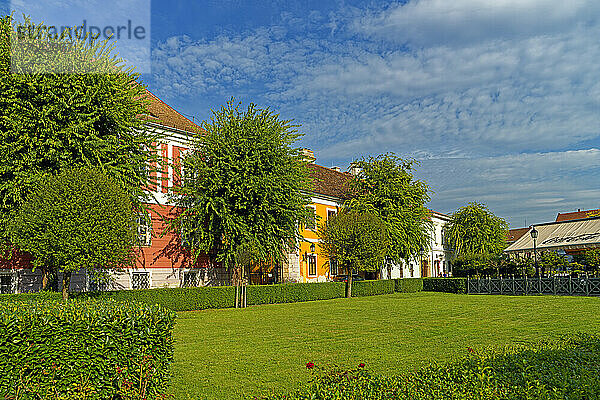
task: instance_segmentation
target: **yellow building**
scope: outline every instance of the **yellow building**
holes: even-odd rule
[[[309,164],[310,174],[313,181],[313,189],[309,194],[311,198],[310,208],[314,209],[315,215],[315,225],[299,227],[302,238],[298,246],[289,253],[286,265],[283,266],[283,277],[285,281],[306,282],[322,282],[331,280],[338,274],[337,265],[321,254],[317,232],[318,228],[339,211],[342,205],[344,194],[352,177],[350,173],[343,173],[337,168],[328,168],[313,163]],[[304,151],[310,160],[314,162],[311,151]]]

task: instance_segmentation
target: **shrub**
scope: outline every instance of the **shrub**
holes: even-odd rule
[[[331,299],[344,297],[345,293],[345,283],[341,282],[325,282],[321,283],[294,283],[273,285],[255,286],[248,286],[247,291],[247,301],[248,305],[284,303]]]
[[[555,341],[523,346],[515,346],[498,349],[486,349],[479,351],[468,349],[467,356],[455,362],[442,365],[433,363],[415,372],[393,377],[374,376],[363,368],[344,370],[336,367],[322,369],[317,366],[311,369],[315,375],[309,384],[291,395],[272,395],[269,399],[362,400],[405,399],[439,400],[448,399],[512,400],[557,399],[584,400],[600,398],[600,336],[576,336]]]
[[[170,366],[173,360],[173,342],[172,333],[175,317],[174,313],[159,306],[151,306],[133,303],[87,300],[64,303],[53,301],[30,302],[26,301],[0,302],[0,395],[4,398],[35,399],[64,398],[110,399],[139,398],[154,399],[165,393],[170,377]]]
[[[404,293],[412,293],[419,292],[423,290],[423,278],[401,278],[399,279],[394,279],[395,283],[395,287],[394,291]]]
[[[83,298],[88,297],[113,299],[119,301],[134,301],[149,304],[156,304],[175,311],[187,311],[233,307],[235,295],[235,288],[231,286],[223,286],[219,287],[202,287],[180,288],[163,288],[132,290],[125,290],[104,292],[82,293],[75,294]]]
[[[356,297],[378,295],[394,293],[395,286],[395,282],[392,280],[371,280],[367,281],[356,281],[353,285],[352,296]]]
[[[423,291],[438,292],[452,293],[465,294],[467,291],[467,278],[423,278]]]

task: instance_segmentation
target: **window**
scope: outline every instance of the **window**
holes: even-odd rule
[[[198,284],[198,271],[184,271],[183,275],[183,279],[182,286],[185,287],[196,287]]]
[[[327,212],[327,222],[331,219],[336,216],[337,212],[336,210],[328,209]]]
[[[312,211],[312,213],[308,220],[306,224],[305,229],[313,230],[313,231],[317,230],[317,221],[316,208],[314,207],[310,207],[310,206],[306,208],[308,208],[309,212]]]
[[[150,287],[150,285],[149,272],[132,272],[131,279],[131,288],[134,289],[146,289]]]
[[[333,276],[338,275],[338,267],[337,260],[333,259],[330,259],[329,263],[330,267],[330,275]]]
[[[2,274],[4,275],[0,275],[0,293],[3,294],[13,293],[13,275],[11,274]]]
[[[109,289],[109,281],[108,277],[101,277],[93,275],[88,273],[88,291],[105,291]]]
[[[311,276],[316,276],[317,274],[317,257],[318,256],[310,254],[312,255],[308,255],[308,275]]]
[[[152,238],[152,221],[150,213],[139,213],[137,220],[138,237],[139,243],[143,246],[150,246]]]

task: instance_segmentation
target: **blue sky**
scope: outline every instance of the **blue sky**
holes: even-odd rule
[[[346,167],[355,158],[389,152],[421,160],[416,175],[430,184],[434,192],[429,207],[448,214],[470,201],[481,201],[515,227],[553,220],[558,212],[600,207],[600,2],[584,0],[561,2],[542,0],[426,0],[402,2],[358,1],[217,1],[152,2],[151,13],[152,73],[142,75],[151,90],[168,103],[198,121],[209,118],[211,111],[232,98],[267,106],[302,125],[303,139],[299,145],[313,149],[321,165]]]

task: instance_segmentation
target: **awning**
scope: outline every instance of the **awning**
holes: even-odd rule
[[[536,240],[536,249],[541,250],[576,249],[595,248],[600,247],[600,217],[593,217],[584,219],[561,222],[557,222],[534,225],[538,232],[538,236]],[[534,251],[533,240],[530,235],[531,227],[528,232],[503,251],[509,253]]]

